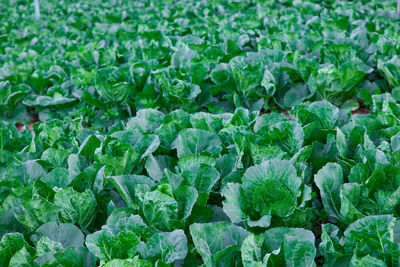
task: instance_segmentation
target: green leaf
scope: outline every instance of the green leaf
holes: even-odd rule
[[[178,207],[178,203],[172,196],[167,193],[160,190],[156,190],[145,193],[141,202],[142,209],[144,217],[147,221],[149,225],[153,225],[159,229],[169,231],[167,230],[173,229],[173,224],[177,217]],[[169,187],[169,185],[164,185]]]
[[[304,140],[304,132],[302,127],[298,123],[294,121],[290,121],[288,118],[281,114],[271,113],[256,118],[256,121],[254,125],[254,133],[262,133],[261,138],[266,144],[271,145],[277,145],[284,151],[289,153],[293,155],[302,147]]]
[[[203,193],[209,192],[213,186],[218,180],[220,177],[218,171],[213,167],[209,165],[200,163],[201,164],[193,164],[193,166],[184,166],[185,169],[180,173],[184,178],[184,182],[191,186],[196,188],[200,194]]]
[[[98,147],[99,147],[101,143],[99,139],[94,135],[90,135],[83,141],[79,148],[78,155],[82,155],[87,157],[90,158]]]
[[[8,233],[4,235],[3,235],[0,242],[0,266],[4,267],[9,266],[10,259],[20,250],[26,246],[27,244],[22,234],[20,233]]]
[[[220,153],[222,149],[222,145],[220,140],[218,136],[211,132],[203,130],[195,129],[185,129],[179,133],[177,141],[177,150],[178,158],[191,154],[195,155],[199,155],[201,153],[208,153],[212,155]]]
[[[198,191],[193,187],[185,186],[181,186],[175,190],[175,196],[178,203],[179,209],[179,218],[184,219],[190,216],[192,212],[193,207],[196,202],[199,195]]]
[[[244,220],[246,216],[244,211],[243,210],[242,212],[240,191],[241,185],[236,183],[229,183],[222,189],[221,193],[225,198],[224,202],[223,203],[223,209],[225,213],[229,216],[230,220],[234,223],[239,223]]]
[[[46,175],[41,177],[40,180],[47,184],[48,186],[61,188],[65,187],[69,185],[71,181],[69,178],[69,173],[67,169],[62,167],[58,167],[56,168],[55,168]]]
[[[275,79],[274,77],[268,69],[265,69],[263,77],[261,81],[261,86],[263,86],[264,87],[266,91],[266,95],[271,96],[275,93],[276,88],[275,85]]]
[[[343,249],[340,249],[340,239],[344,233],[341,233],[338,227],[332,224],[323,224],[322,229],[321,242],[319,246],[319,250],[322,257],[324,257],[326,265],[329,266],[335,266],[335,264],[341,266],[345,266],[349,265],[350,257],[344,253]]]
[[[248,203],[248,207],[251,211],[255,211],[261,214],[262,216],[270,213],[273,215],[277,215],[283,217],[289,214],[296,204],[296,199],[300,194],[301,179],[297,176],[296,171],[289,161],[276,160],[266,161],[258,165],[255,165],[247,169],[242,179],[243,197],[245,197]]]
[[[313,233],[307,230],[299,228],[294,228],[276,227],[268,230],[260,235],[249,235],[244,241],[241,248],[243,262],[251,266],[265,266],[271,264],[284,264],[288,266],[315,266],[314,259],[316,255],[316,249],[314,245],[315,239]]]
[[[43,199],[39,198],[37,199],[33,199],[25,201],[21,205],[17,207],[14,213],[15,218],[26,228],[31,231],[33,231],[43,224],[50,222],[57,222],[59,219],[58,215],[59,211],[59,207]]]
[[[68,157],[70,153],[70,151],[62,149],[49,148],[44,151],[41,158],[42,159],[47,162],[56,167],[62,167],[64,164],[64,162]]]
[[[391,215],[375,215],[373,216],[368,216],[358,220],[348,226],[348,227],[344,233],[346,247],[349,249],[354,248],[359,244],[370,244],[366,248],[368,252],[375,255],[378,251],[383,254],[385,247],[385,243],[391,241],[393,237],[393,230],[396,219]]]
[[[135,117],[130,119],[127,123],[126,128],[126,130],[138,130],[143,133],[154,133],[157,128],[162,124],[165,118],[164,114],[161,112],[157,110],[153,109],[143,109],[138,111]]]
[[[164,177],[164,171],[167,167],[167,169],[171,169],[173,168],[171,167],[175,165],[175,161],[174,158],[168,156],[160,155],[156,156],[150,155],[147,159],[145,164],[145,168],[150,177],[154,180],[157,181],[162,180],[160,179]]]
[[[127,258],[132,257],[136,254],[138,245],[140,241],[138,237],[134,234],[129,232],[121,232],[116,235],[114,235],[110,232],[106,230],[101,230],[87,236],[85,243],[90,252],[92,252],[94,255],[102,260],[106,260],[109,261],[113,259],[120,258]]]
[[[339,117],[339,109],[326,100],[314,102],[309,106],[310,110],[310,112],[314,113],[318,118],[318,120],[320,123],[323,129],[333,129]]]
[[[216,133],[217,132],[222,128],[223,121],[222,117],[203,112],[199,112],[194,114],[190,117],[190,122],[193,128],[204,130]]]
[[[209,223],[201,224],[197,223],[193,224],[189,227],[192,238],[197,251],[199,252],[206,266],[212,266],[218,263],[215,258],[218,256],[218,260],[223,260],[220,258],[223,254],[224,262],[234,264],[237,258],[240,260],[240,246],[245,238],[250,234],[247,231],[240,227],[227,222],[216,222],[214,223]]]
[[[283,151],[280,147],[276,145],[264,146],[260,146],[255,144],[251,144],[250,149],[251,155],[253,160],[255,164],[260,164],[262,161],[276,159],[284,159],[287,155],[287,153]]]
[[[38,258],[34,261],[36,262],[40,262],[42,263],[47,260],[54,261],[53,254],[54,252],[58,252],[63,250],[63,248],[62,244],[47,237],[43,236],[38,240],[36,244],[37,252],[36,250]]]
[[[58,252],[54,254],[54,257],[58,263],[64,266],[74,266],[78,267],[95,266],[96,264],[96,257],[85,247],[69,247],[62,251]]]
[[[338,128],[336,130],[336,145],[339,152],[342,157],[348,157],[350,153],[350,150],[348,145],[348,141],[345,136],[343,132]]]
[[[140,160],[140,154],[132,148],[132,146],[128,144],[119,144],[112,142],[109,147],[105,148],[111,150],[106,152],[114,152],[112,153],[103,153],[99,147],[94,154],[95,161],[103,165],[107,165],[113,168],[115,175],[130,174],[138,161]]]
[[[135,88],[127,82],[127,74],[123,68],[118,68],[114,66],[112,67],[108,67],[102,68],[96,71],[95,83],[95,87],[97,92],[101,97],[105,103],[110,102],[125,102],[129,96],[129,95],[133,93]]]
[[[257,235],[251,234],[247,237],[246,237],[242,244],[241,249],[241,257],[244,265],[251,267],[258,267],[265,266],[267,265],[267,261],[268,257],[265,261],[264,259],[265,257],[264,253],[265,254],[263,247],[264,238],[265,237]]]
[[[37,106],[44,107],[57,107],[69,105],[73,105],[77,100],[78,99],[59,96],[49,97],[51,96],[35,96],[34,100],[25,100],[24,99],[23,104],[29,107],[33,107]]]
[[[125,259],[123,260],[119,259],[115,259],[106,263],[104,266],[105,267],[152,267],[153,265],[151,262],[134,258],[136,259]]]
[[[357,205],[361,202],[362,194],[362,186],[356,183],[348,183],[341,185],[340,191],[340,197],[341,201],[340,210],[341,217],[344,223],[347,225],[365,216],[357,209]]]
[[[297,199],[300,195],[301,178],[297,176],[296,170],[289,161],[274,159],[248,168],[242,178],[242,184],[232,183],[228,183],[221,192],[225,199],[223,203],[223,208],[225,212],[230,218],[232,222],[237,223],[242,221],[246,221],[248,226],[253,227],[268,227],[271,221],[271,217],[285,218],[293,213],[297,205]]]
[[[386,61],[382,60],[378,60],[378,68],[383,74],[392,87],[393,88],[400,86],[400,74],[399,70],[400,62],[400,58],[396,55],[391,58],[391,59]]]
[[[84,240],[84,236],[79,228],[78,228],[72,224],[68,223],[62,223],[58,224],[54,222],[50,222],[43,225],[36,230],[34,235],[30,238],[36,243],[43,237],[49,238],[49,239],[62,245],[63,248],[73,247],[77,248],[83,246]]]
[[[23,248],[16,252],[11,258],[9,264],[11,266],[28,267],[33,265],[33,260],[34,258],[32,254],[25,248],[27,247],[23,247]]]
[[[112,176],[107,179],[114,187],[119,193],[125,202],[128,207],[136,207],[135,202],[136,190],[139,186],[148,190],[154,186],[154,181],[148,177],[140,175],[123,175],[121,176]]]
[[[361,258],[354,257],[351,261],[351,266],[367,266],[376,267],[387,266],[384,261],[381,260],[371,256],[368,255]]]
[[[256,87],[261,85],[262,78],[262,72],[263,66],[254,62],[245,62],[247,61],[245,57],[234,57],[229,63],[231,68],[232,76],[239,91],[243,93],[246,96]]]
[[[87,227],[92,221],[95,215],[97,205],[95,196],[92,191],[87,190],[81,193],[77,192],[72,188],[68,187],[57,192],[54,197],[54,204],[58,205],[61,209],[61,215],[64,221],[67,222],[77,223],[83,227]]]
[[[299,266],[306,267],[314,265],[314,259],[316,255],[316,249],[313,242],[306,241],[300,240],[296,237],[292,236],[285,236],[283,248],[284,253],[285,257],[286,266],[290,266],[292,267]]]
[[[160,258],[163,262],[168,263],[172,263],[178,260],[181,260],[185,258],[188,250],[187,245],[187,239],[183,231],[184,230],[176,230],[171,232],[156,233],[150,238],[146,244],[141,243],[141,244],[138,250],[141,257],[148,259]]]
[[[341,166],[335,163],[328,163],[314,176],[314,180],[316,184],[320,191],[322,202],[329,216],[337,221],[341,221],[340,214],[340,187],[343,183],[343,172]]]

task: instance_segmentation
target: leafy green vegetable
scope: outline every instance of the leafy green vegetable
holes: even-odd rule
[[[40,20],[35,19],[31,0],[13,0],[0,5],[0,266],[73,266],[78,267],[111,266],[253,266],[400,266],[400,66],[400,30],[395,1],[231,0],[54,1],[40,0]]]
[[[227,222],[214,222],[216,223],[196,224],[192,224],[190,227],[190,232],[196,249],[201,256],[206,266],[222,266],[226,265],[233,266],[240,263],[240,246],[243,241],[249,234],[245,229]]]
[[[296,226],[304,226],[300,214],[306,212],[305,207],[298,206],[298,197],[302,196],[301,187],[302,182],[300,177],[298,177],[295,169],[289,161],[278,160],[274,160],[266,161],[258,165],[255,165],[247,169],[241,180],[241,184],[233,183],[228,183],[222,191],[222,195],[225,196],[224,210],[233,223],[239,223],[245,220],[247,227],[261,227],[266,228],[275,222],[285,224],[300,224]]]

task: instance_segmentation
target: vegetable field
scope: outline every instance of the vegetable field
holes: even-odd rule
[[[33,0],[0,0],[0,267],[13,266],[118,267],[141,266],[176,267],[187,266],[302,267],[325,266],[400,266],[400,19],[396,13],[396,1],[378,0],[343,1],[295,0],[110,0],[40,0],[40,18],[36,20]]]

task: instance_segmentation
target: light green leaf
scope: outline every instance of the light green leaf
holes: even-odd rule
[[[86,241],[85,243],[90,252],[100,259],[109,261],[113,259],[120,258],[124,258],[133,257],[137,251],[137,247],[140,241],[138,237],[134,234],[129,232],[121,232],[116,235],[114,235],[110,232],[106,230],[101,230],[91,234],[86,237]]]
[[[20,233],[5,233],[7,234],[3,235],[0,241],[0,266],[4,267],[9,266],[10,259],[19,251],[27,245],[27,243],[24,239],[23,235]]]
[[[320,191],[321,196],[323,205],[327,212],[330,217],[336,219],[334,220],[340,221],[340,187],[343,183],[343,175],[341,166],[335,163],[328,163],[314,176],[314,180],[316,184]]]
[[[107,179],[115,188],[119,193],[125,202],[128,207],[136,208],[135,199],[135,195],[136,195],[135,191],[139,185],[149,190],[154,186],[154,181],[148,177],[140,175],[122,175],[120,176],[112,176]]]
[[[222,145],[220,140],[218,136],[211,132],[203,130],[197,129],[185,129],[179,133],[177,141],[177,152],[179,158],[189,154],[197,155],[206,152],[212,155],[220,153],[222,149]]]
[[[145,245],[142,243],[139,249],[140,256],[146,259],[156,258],[160,258],[163,262],[167,263],[171,263],[185,258],[188,250],[187,243],[187,239],[183,231],[184,230],[176,230],[171,232],[167,232],[157,233],[152,236]]]
[[[35,233],[31,238],[33,242],[38,242],[42,236],[50,239],[60,244],[65,248],[72,247],[79,247],[83,246],[84,240],[84,236],[80,229],[74,225],[70,223],[62,223],[58,224],[54,222],[50,222],[43,225],[37,229]]]
[[[76,222],[80,225],[87,227],[92,221],[95,215],[97,205],[95,196],[92,191],[87,190],[81,193],[76,192],[73,188],[69,187],[61,190],[56,193],[54,197],[54,204],[58,205],[61,209],[61,213],[62,217],[65,222]]]
[[[241,202],[240,189],[241,185],[236,183],[228,183],[223,189],[221,193],[225,198],[223,202],[223,209],[225,213],[229,216],[230,220],[234,223],[239,223],[243,221],[246,216],[244,210],[243,212],[241,206]]]
[[[216,253],[224,253],[226,258],[234,259],[238,255],[240,255],[240,246],[244,239],[250,234],[245,229],[227,222],[217,222],[213,223],[209,223],[201,224],[197,223],[193,224],[189,227],[192,238],[196,249],[202,257],[206,266],[213,266],[217,263],[214,258]]]

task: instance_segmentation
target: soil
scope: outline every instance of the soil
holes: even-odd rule
[[[15,125],[19,133],[21,133],[23,127],[26,126],[27,126],[27,129],[32,131],[33,129],[33,125],[34,123],[39,121],[38,114],[29,114],[30,121],[31,122],[25,125],[19,122],[15,123]]]

